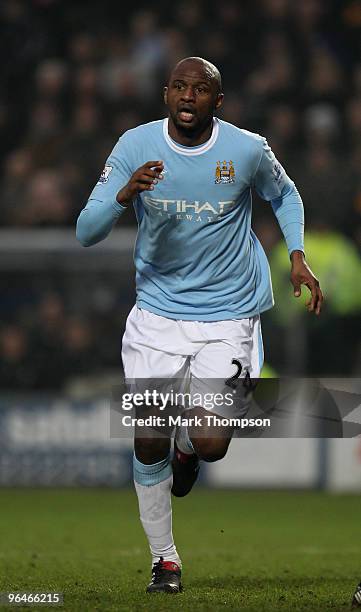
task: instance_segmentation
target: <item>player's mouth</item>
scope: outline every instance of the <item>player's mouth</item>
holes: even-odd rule
[[[186,107],[181,107],[178,111],[178,116],[180,120],[186,123],[191,123],[195,116],[195,113],[192,108]]]

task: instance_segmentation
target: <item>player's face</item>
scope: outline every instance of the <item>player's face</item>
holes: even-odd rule
[[[196,134],[201,132],[211,124],[215,110],[220,107],[222,103],[223,95],[218,90],[218,85],[215,79],[207,71],[203,66],[193,62],[186,62],[176,68],[172,74],[167,88],[165,88],[165,102],[169,110],[170,118],[177,130],[185,134]]]

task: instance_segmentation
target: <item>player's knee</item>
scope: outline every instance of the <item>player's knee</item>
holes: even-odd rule
[[[145,464],[151,464],[156,463],[162,460],[169,452],[170,447],[170,443],[169,439],[161,438],[150,438],[135,438],[134,445],[135,455],[139,461]]]
[[[208,438],[199,438],[196,440],[192,440],[193,445],[198,456],[203,460],[207,462],[214,462],[224,458],[227,452],[229,444],[229,440],[224,439]]]

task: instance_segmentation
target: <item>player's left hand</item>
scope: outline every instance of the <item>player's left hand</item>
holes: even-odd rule
[[[311,297],[306,305],[309,312],[313,312],[317,315],[319,315],[321,311],[323,300],[323,295],[317,279],[308,265],[305,260],[303,252],[299,251],[294,251],[291,255],[292,266],[290,279],[294,289],[294,296],[298,298],[301,294],[301,284],[306,285],[309,289],[311,293]]]

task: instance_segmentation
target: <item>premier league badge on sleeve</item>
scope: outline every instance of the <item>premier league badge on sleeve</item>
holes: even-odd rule
[[[276,160],[275,160],[273,164],[273,168],[272,169],[275,181],[278,183],[279,183],[282,178],[284,174],[284,170],[281,164]]]
[[[100,184],[104,184],[108,182],[110,174],[114,167],[106,165],[103,170],[99,179],[97,183],[98,185]]]

